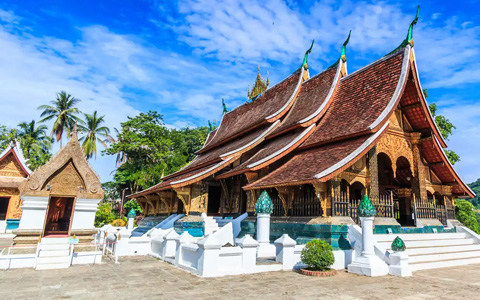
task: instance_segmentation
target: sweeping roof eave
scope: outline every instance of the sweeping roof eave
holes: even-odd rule
[[[386,122],[376,133],[372,133],[358,137],[354,139],[341,141],[336,143],[329,144],[303,151],[297,154],[280,167],[262,178],[244,187],[245,190],[258,189],[280,186],[292,186],[306,183],[323,182],[327,181],[349,167],[372,148],[388,126],[389,122]]]
[[[299,149],[305,149],[351,138],[376,131],[387,121],[400,101],[402,93],[405,88],[410,67],[409,60],[410,46],[408,46],[374,62],[342,78],[336,90],[331,104],[328,110],[319,122],[314,133],[301,145]]]
[[[213,148],[221,145],[239,136],[267,123],[272,123],[278,120],[286,114],[293,104],[300,89],[303,78],[304,68],[300,68],[284,80],[268,89],[258,98],[251,102],[246,103],[223,115],[222,120],[215,134],[212,138],[208,145],[196,152],[199,154],[203,153]]]

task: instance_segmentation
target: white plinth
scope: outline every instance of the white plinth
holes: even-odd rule
[[[362,252],[361,256],[357,257],[348,267],[348,272],[357,274],[361,275],[372,276],[383,276],[389,273],[388,265],[378,257],[375,254],[374,249],[373,226],[374,217],[360,217],[361,222],[362,226]]]
[[[133,229],[134,225],[134,218],[128,218],[128,222],[127,227],[129,229]]]
[[[404,252],[395,252],[389,255],[390,260],[389,273],[390,274],[395,276],[406,277],[412,276],[412,271],[410,266],[409,265],[408,260],[408,256],[409,255]]]
[[[270,214],[262,213],[257,213],[257,226],[256,237],[259,244],[257,250],[257,257],[259,258],[276,257],[276,249],[274,245],[270,243]]]
[[[20,220],[19,229],[36,229],[43,230],[44,223],[48,204],[49,198],[50,197],[21,196],[23,202],[21,207],[22,211],[22,215]]]

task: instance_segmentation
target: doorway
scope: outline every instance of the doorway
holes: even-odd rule
[[[51,235],[64,235],[68,236],[70,227],[73,208],[74,198],[70,197],[51,197],[50,199],[46,217],[44,232],[44,236]]]
[[[0,221],[6,220],[6,219],[8,208],[10,197],[0,197]]]
[[[210,215],[216,215],[219,213],[221,200],[221,187],[219,186],[214,186],[210,185],[208,188],[208,195],[207,214]]]

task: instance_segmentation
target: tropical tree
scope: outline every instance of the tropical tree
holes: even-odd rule
[[[0,151],[2,151],[10,145],[10,143],[16,139],[16,130],[3,125],[0,125]]]
[[[28,164],[30,168],[35,169],[44,164],[49,160],[51,156],[50,152],[53,139],[46,134],[47,128],[45,125],[36,126],[36,122],[33,120],[30,122],[23,122],[18,125],[19,129],[17,133],[18,138],[25,157],[28,158]]]
[[[43,118],[39,122],[44,122],[54,120],[52,128],[51,136],[55,135],[56,142],[60,141],[60,146],[62,146],[62,139],[64,131],[68,134],[71,132],[76,122],[81,122],[81,120],[75,115],[80,113],[79,109],[75,107],[80,101],[80,100],[68,94],[64,91],[60,91],[62,92],[58,93],[55,100],[51,101],[51,105],[42,105],[38,107],[39,110],[43,110],[40,116]]]
[[[113,138],[109,135],[110,131],[109,128],[105,126],[101,126],[104,121],[104,116],[98,116],[96,111],[92,114],[84,114],[85,118],[85,121],[78,124],[79,132],[86,134],[78,140],[82,142],[82,146],[84,150],[85,156],[89,159],[95,156],[96,160],[97,152],[97,142],[100,142],[107,149],[107,143]]]

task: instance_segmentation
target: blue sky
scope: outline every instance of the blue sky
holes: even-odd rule
[[[480,177],[480,161],[478,151],[480,147],[480,58],[480,4],[475,1],[425,1],[404,3],[389,1],[249,1],[119,1],[0,1],[0,111],[4,112],[0,124],[15,126],[21,122],[39,118],[38,106],[52,100],[58,91],[64,90],[82,100],[79,109],[90,114],[96,109],[106,116],[107,125],[112,128],[141,111],[155,110],[163,114],[167,126],[176,127],[207,125],[207,120],[221,119],[221,97],[230,109],[246,101],[247,86],[254,81],[258,65],[264,74],[269,71],[271,84],[275,84],[299,67],[312,39],[316,42],[308,61],[313,76],[339,58],[341,46],[351,28],[352,35],[347,51],[349,73],[377,59],[392,50],[405,38],[408,26],[414,16],[417,3],[421,5],[419,22],[414,31],[415,48],[423,87],[429,89],[429,102],[437,102],[441,112],[458,127],[448,143],[463,159],[455,167],[468,183]],[[115,158],[102,156],[91,162],[104,181],[111,179]]]

